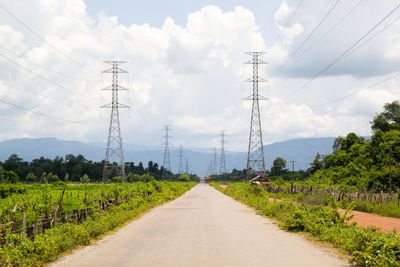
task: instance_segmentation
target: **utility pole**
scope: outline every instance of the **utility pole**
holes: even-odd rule
[[[293,161],[289,161],[292,163],[292,174],[294,174],[294,165],[295,161],[291,160]]]
[[[225,142],[225,131],[221,131],[221,150],[220,163],[220,167],[219,174],[223,174],[227,172],[226,168],[225,153],[225,148],[224,150]]]
[[[392,145],[393,145],[399,142],[399,140],[397,140],[392,143],[389,142],[388,145],[389,150],[388,153],[388,158],[389,174],[389,193],[391,193],[393,192],[392,183],[392,176],[391,163]]]
[[[169,147],[169,138],[173,136],[170,136],[169,133],[170,129],[171,130],[169,125],[165,125],[163,129],[163,130],[165,133],[163,137],[165,138],[164,146],[165,150],[164,148],[163,168],[163,172],[162,174],[163,178],[165,176],[167,172],[171,172],[170,156]]]
[[[121,133],[119,117],[119,108],[130,108],[123,104],[119,103],[118,94],[120,90],[128,90],[118,84],[118,73],[129,73],[124,70],[119,68],[119,65],[126,63],[126,61],[104,61],[104,63],[112,65],[112,68],[106,70],[101,73],[112,73],[112,85],[107,87],[101,90],[112,90],[112,102],[108,104],[101,106],[101,108],[111,108],[111,112],[109,128],[107,142],[105,158],[103,172],[103,182],[112,177],[112,175],[117,175],[121,177],[122,181],[126,181],[123,150]]]
[[[208,166],[207,173],[206,171],[206,176],[208,176],[212,175],[212,160],[211,158],[210,164]]]
[[[246,62],[245,64],[251,64],[253,69],[253,76],[246,81],[252,83],[252,94],[245,99],[252,101],[252,111],[250,128],[249,139],[248,151],[247,168],[246,179],[249,180],[252,173],[256,172],[264,176],[266,175],[265,161],[264,156],[261,124],[260,113],[259,100],[265,100],[265,98],[259,94],[259,82],[265,82],[267,81],[259,76],[259,65],[267,63],[259,59],[260,56],[264,54],[264,52],[247,52],[248,55],[252,56],[252,59]]]
[[[179,155],[179,165],[178,174],[182,174],[183,172],[183,152],[182,145],[180,146]]]
[[[213,162],[214,162],[212,171],[214,175],[215,174],[218,174],[217,167],[217,154],[216,150],[217,152],[216,146],[214,149]]]
[[[324,179],[325,164],[325,155],[323,154],[321,154],[322,158],[322,179],[323,181],[322,181],[324,185]]]

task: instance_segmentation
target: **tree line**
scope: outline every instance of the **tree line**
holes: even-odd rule
[[[400,102],[397,100],[390,103],[385,103],[383,112],[376,114],[371,123],[372,136],[368,140],[354,133],[350,133],[345,136],[340,136],[336,138],[332,146],[333,152],[324,156],[318,153],[310,164],[310,168],[305,171],[291,171],[286,168],[287,161],[279,156],[274,160],[271,168],[267,173],[268,180],[275,180],[279,179],[291,181],[299,181],[303,180],[307,182],[330,185],[348,186],[377,191],[392,191],[400,189]],[[234,172],[221,175],[213,176],[214,180],[243,180],[246,175],[246,170],[234,170]]]
[[[12,154],[8,159],[3,162],[0,161],[0,182],[5,183],[14,183],[18,182],[35,183],[50,183],[59,181],[70,182],[98,182],[102,181],[104,161],[99,162],[88,160],[82,155],[77,156],[69,154],[64,157],[58,157],[51,159],[40,157],[29,162],[25,161],[16,154]],[[130,162],[125,162],[125,170],[128,179],[137,180],[141,177],[144,179],[150,179],[150,177],[160,180],[162,176],[177,180],[178,176],[164,169],[153,161],[149,161],[145,167],[141,161],[137,164]],[[118,177],[114,177],[114,180],[118,181]]]

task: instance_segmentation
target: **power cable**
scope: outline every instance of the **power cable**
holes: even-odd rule
[[[23,26],[37,37],[48,45],[61,55],[63,56],[75,64],[87,69],[93,72],[95,72],[87,68],[87,66],[85,66],[66,54],[51,43],[49,42],[43,37],[26,24],[12,13],[4,6],[0,3],[0,8],[2,9],[10,16],[18,22]]]
[[[301,86],[294,90],[285,97],[283,98],[287,98],[293,95],[316,79],[317,78],[323,73],[331,67],[346,57],[350,54],[355,51],[355,48],[352,52],[352,49],[355,47],[364,39],[374,30],[381,24],[392,14],[400,7],[400,4],[399,4],[372,28],[359,39],[354,43],[339,56],[325,67],[314,75],[313,77],[301,85]]]
[[[302,4],[305,1],[303,0],[299,0],[298,4],[290,17],[284,25],[283,28],[286,28],[292,20],[296,14],[299,8]],[[282,31],[280,30],[278,34],[270,46],[271,48],[274,45],[281,35]]]
[[[33,92],[19,88],[4,82],[5,81],[1,81],[0,84],[5,86],[19,91],[23,91],[24,92],[32,95],[37,96],[48,98],[60,101],[67,101],[67,99],[65,98],[61,98],[50,96],[49,95],[39,94],[35,92]]]
[[[351,13],[353,13],[356,8],[360,5],[362,1],[360,0],[341,18],[341,19],[324,34],[315,42],[303,51],[300,55],[301,57],[309,51],[317,44],[321,41],[331,32],[339,26]]]
[[[87,124],[89,122],[85,121],[74,121],[65,119],[58,117],[35,111],[16,104],[11,103],[2,99],[0,99],[0,102],[28,112],[41,116],[49,118],[66,122],[73,123],[83,123]]]
[[[295,50],[284,62],[284,63],[279,66],[272,74],[271,77],[275,76],[289,61],[289,60],[293,58],[303,46],[306,42],[306,41],[310,39],[310,38],[316,31],[320,26],[327,18],[338,4],[339,4],[340,0],[337,0],[334,4],[328,11],[322,19],[313,29],[309,34]]]
[[[336,102],[340,101],[347,98],[357,94],[360,92],[358,91],[351,93],[341,97],[331,100],[327,102],[311,106],[311,108],[319,107]],[[385,78],[365,88],[368,89],[372,88],[387,81],[395,78],[400,75],[400,72],[397,72],[397,73],[391,76]]]
[[[34,62],[26,58],[24,58],[16,53],[2,46],[0,46],[0,48],[17,57],[25,61],[26,61],[35,66],[43,69],[47,71],[52,72],[59,75],[66,77],[70,79],[77,79],[81,80],[86,81],[96,82],[98,80],[87,79],[81,78],[83,77],[78,77],[63,73],[52,69],[42,65]]]
[[[6,56],[0,53],[0,57],[1,56],[10,62],[31,73],[43,80],[48,82],[49,83],[59,87],[67,91],[69,91],[75,93],[77,93],[76,92],[61,85],[55,82],[50,80],[26,67],[18,63]],[[79,94],[83,97],[94,100],[99,101],[99,99],[88,96],[81,94]]]

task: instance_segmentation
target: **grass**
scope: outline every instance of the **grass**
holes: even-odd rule
[[[93,240],[106,233],[111,231],[156,206],[165,202],[177,198],[195,185],[193,182],[184,183],[180,182],[151,182],[158,188],[149,196],[142,196],[133,198],[129,201],[118,206],[113,207],[106,211],[96,212],[92,217],[80,224],[72,223],[59,224],[56,228],[50,229],[43,234],[36,236],[34,240],[27,239],[26,241],[22,241],[20,234],[9,236],[10,240],[20,240],[20,242],[12,242],[8,245],[0,248],[0,266],[40,266],[47,262],[55,260],[59,255],[72,250],[77,247],[87,245]]]
[[[309,205],[303,204],[299,205],[292,199],[286,199],[280,202],[272,202],[268,200],[269,194],[259,186],[255,186],[245,183],[230,183],[226,189],[221,188],[216,182],[209,183],[218,190],[243,203],[255,208],[261,214],[276,219],[279,223],[280,227],[288,231],[309,233],[321,241],[327,242],[343,250],[351,256],[350,261],[359,266],[400,266],[400,236],[395,232],[387,234],[379,233],[376,228],[360,228],[353,224],[345,224],[346,216],[340,216],[338,212],[322,205]]]

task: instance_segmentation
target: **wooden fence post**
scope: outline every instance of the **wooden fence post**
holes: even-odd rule
[[[57,227],[56,226],[57,212],[57,207],[54,211],[53,218],[53,228]]]
[[[25,242],[26,236],[26,213],[24,210],[23,215],[23,239]]]

